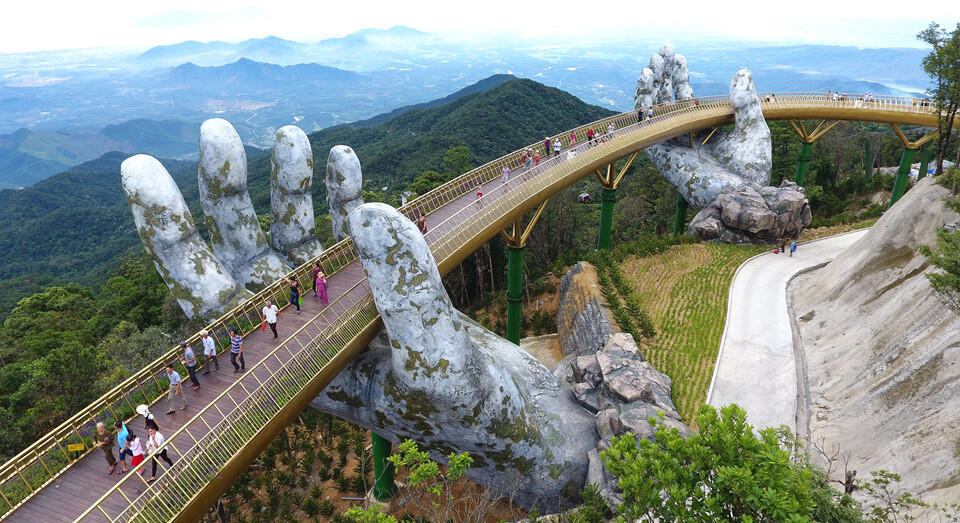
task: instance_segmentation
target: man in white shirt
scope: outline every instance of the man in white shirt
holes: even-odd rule
[[[267,300],[262,310],[264,320],[269,326],[274,335],[274,340],[278,340],[278,335],[276,326],[277,320],[278,307],[269,300]]]
[[[219,364],[216,358],[216,343],[212,336],[210,336],[208,331],[204,330],[200,332],[203,346],[203,354],[208,361],[205,364],[205,371],[201,374],[206,375],[210,373],[209,366],[211,362],[214,365],[217,371],[219,371]]]

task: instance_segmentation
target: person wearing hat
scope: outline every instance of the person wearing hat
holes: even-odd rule
[[[219,364],[216,358],[216,343],[212,336],[211,337],[206,329],[200,332],[203,345],[203,352],[206,360],[204,372],[201,374],[206,375],[210,373],[209,364],[213,363],[217,371],[219,371]]]
[[[145,429],[153,428],[159,432],[160,428],[156,421],[155,416],[149,411],[149,407],[145,404],[141,404],[136,407],[136,411],[139,415],[143,417],[145,421]]]
[[[196,371],[197,359],[191,347],[184,342],[180,342],[180,347],[183,351],[183,358],[180,360],[187,370],[190,378],[193,384],[193,390],[198,391],[200,387],[200,384],[196,375]]]

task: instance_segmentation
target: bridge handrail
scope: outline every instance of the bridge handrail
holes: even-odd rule
[[[175,347],[167,353],[119,384],[92,403],[0,466],[0,497],[6,502],[8,509],[0,518],[4,518],[93,449],[88,443],[97,420],[131,419],[121,414],[132,411],[135,403],[154,403],[164,396],[164,388],[157,376],[162,372],[167,362],[178,361],[179,348]],[[536,142],[469,171],[400,207],[400,211],[411,217],[418,211],[427,214],[460,197],[479,183],[485,183],[500,176],[503,165],[514,168],[519,165],[520,154],[527,149],[542,152],[542,172],[553,157],[544,150],[542,142]],[[857,102],[878,105],[886,109],[932,112],[934,107],[922,105],[922,98],[869,95],[848,95],[846,100],[827,99],[824,93],[760,93],[765,105],[813,102],[820,106],[825,102],[834,102],[835,106],[848,107]],[[219,331],[231,325],[240,328],[245,335],[261,323],[260,309],[267,298],[283,304],[284,284],[282,280],[268,286],[206,327],[222,349],[227,343],[218,336]],[[303,285],[308,281],[312,262],[318,261],[326,273],[331,275],[355,259],[351,239],[346,239],[332,246],[308,262],[288,273]],[[566,153],[569,149],[569,134],[573,133],[581,146],[586,140],[586,131],[592,127],[599,135],[605,135],[610,122],[617,130],[636,125],[636,113],[632,111],[613,115],[552,136],[561,138]],[[730,105],[728,96],[708,96],[660,104],[653,107],[655,122],[668,115]],[[18,499],[10,500],[8,487],[12,482],[22,482],[28,492]],[[66,445],[81,442],[88,448],[80,455],[71,457]],[[186,340],[191,345],[198,346],[200,334],[195,334]],[[59,469],[50,467],[49,462],[60,463]],[[31,475],[40,478],[33,481],[27,478]],[[772,94],[772,99],[764,99]]]
[[[164,502],[171,499],[189,500],[199,490],[197,483],[205,483],[224,464],[294,395],[370,321],[376,320],[377,314],[366,278],[362,278],[246,371],[245,375],[252,375],[258,382],[257,388],[249,391],[240,380],[233,383],[199,411],[177,431],[165,438],[164,446],[171,445],[179,456],[153,483],[148,483],[138,474],[141,468],[147,466],[147,460],[133,468],[82,514],[79,521],[98,509],[109,521],[134,519],[126,512],[149,513],[151,521],[170,520],[179,511]],[[103,507],[104,502],[119,491],[125,482],[138,480],[144,483],[144,491],[116,517],[110,516]],[[180,452],[172,442],[184,433],[194,444],[184,452]],[[220,420],[212,427],[203,420],[204,415],[215,410],[220,414]],[[188,429],[198,419],[208,431],[198,437]],[[227,397],[234,406],[224,413],[216,404]],[[305,365],[317,357],[326,358],[322,365]],[[268,376],[264,379],[256,374],[258,370],[267,370]],[[322,319],[328,326],[321,328],[317,327],[317,319]],[[305,345],[300,339],[302,333],[311,339]],[[284,360],[279,357],[285,351],[289,358]],[[309,334],[309,329],[317,329],[316,335]],[[277,368],[271,368],[268,363],[278,363]],[[290,350],[294,340],[299,346]],[[238,402],[234,396],[245,396]],[[315,348],[319,353],[310,354]]]

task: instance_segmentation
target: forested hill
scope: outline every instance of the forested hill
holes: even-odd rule
[[[563,91],[526,80],[513,80],[439,106],[411,110],[377,125],[361,127],[341,126],[311,134],[318,183],[313,184],[317,215],[327,212],[322,180],[329,148],[340,143],[355,147],[362,163],[368,190],[385,186],[395,193],[405,187],[408,182],[426,170],[444,171],[444,154],[453,146],[468,146],[471,165],[477,166],[538,139],[611,114],[606,109],[586,104]],[[20,191],[0,190],[0,319],[4,318],[19,299],[53,284],[72,282],[98,287],[120,263],[124,254],[141,252],[140,243],[120,185],[119,166],[126,154],[110,153]],[[248,148],[250,192],[258,213],[269,213],[269,153]],[[183,193],[196,219],[201,222],[195,162],[164,161]]]

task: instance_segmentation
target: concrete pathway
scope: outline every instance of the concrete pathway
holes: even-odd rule
[[[769,252],[751,258],[739,267],[731,283],[725,328],[712,381],[706,402],[715,407],[736,403],[748,412],[748,421],[757,429],[784,424],[794,430],[798,385],[791,324],[787,309],[786,288],[788,282],[796,273],[832,260],[866,233],[865,229],[800,244],[794,256]]]

